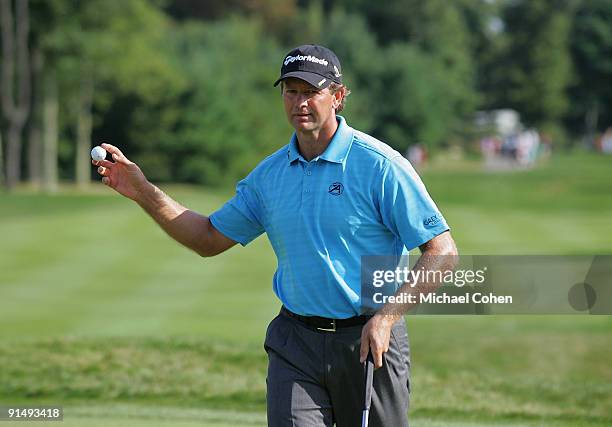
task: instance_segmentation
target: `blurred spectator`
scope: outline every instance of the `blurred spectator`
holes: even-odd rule
[[[517,138],[516,159],[518,164],[523,167],[530,167],[534,165],[537,155],[540,142],[538,133],[535,130],[531,129],[520,133]]]
[[[605,154],[612,154],[612,127],[608,127],[605,133],[602,135],[600,145],[601,143],[601,151]]]
[[[545,133],[541,133],[539,134],[540,140],[540,148],[539,157],[543,159],[547,159],[551,156],[552,152],[552,138],[549,134]]]
[[[505,157],[511,159],[516,159],[517,147],[518,143],[517,138],[518,140],[518,134],[510,134],[504,138],[501,148],[501,153],[502,157]]]
[[[421,144],[414,144],[409,147],[407,151],[406,156],[410,162],[415,168],[419,168],[425,164],[427,160],[427,151],[425,146]]]
[[[526,130],[506,135],[501,139],[494,136],[490,136],[483,138],[480,142],[480,149],[487,169],[510,169],[518,167],[525,168],[534,166],[539,157],[548,157],[550,152],[550,139],[541,140],[540,134],[534,129]]]

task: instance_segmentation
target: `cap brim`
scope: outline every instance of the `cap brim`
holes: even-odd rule
[[[294,71],[285,74],[280,77],[274,84],[275,87],[283,80],[291,77],[300,79],[305,81],[316,88],[323,89],[327,88],[333,81],[318,74],[309,72],[301,71]]]

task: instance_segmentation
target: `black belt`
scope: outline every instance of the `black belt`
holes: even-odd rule
[[[354,326],[363,325],[372,317],[370,316],[362,315],[344,319],[333,319],[324,317],[312,316],[303,316],[292,312],[288,310],[283,306],[281,309],[281,313],[287,316],[295,319],[309,326],[321,331],[335,332],[337,329]]]

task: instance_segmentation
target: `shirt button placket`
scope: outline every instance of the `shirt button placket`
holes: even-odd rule
[[[311,186],[312,186],[311,182],[312,180],[307,178],[312,175],[312,165],[308,162],[305,166],[305,182],[304,186],[305,190],[304,190],[307,195],[310,195],[311,191]]]

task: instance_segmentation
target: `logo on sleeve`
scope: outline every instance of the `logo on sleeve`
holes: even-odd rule
[[[338,196],[342,194],[344,189],[343,184],[339,182],[335,182],[330,185],[328,189],[328,193],[335,196]]]
[[[424,226],[429,228],[434,226],[441,222],[442,219],[437,215],[432,215],[423,221]]]

